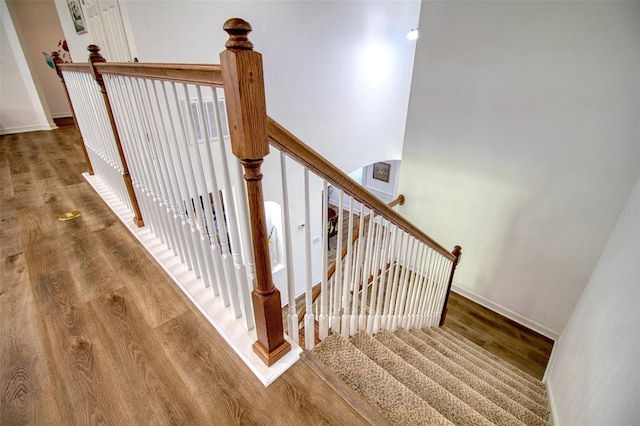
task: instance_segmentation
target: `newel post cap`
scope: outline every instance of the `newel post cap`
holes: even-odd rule
[[[223,30],[227,32],[229,36],[229,40],[225,43],[225,47],[229,49],[238,49],[249,50],[253,49],[253,43],[248,39],[248,35],[252,30],[251,25],[246,21],[240,18],[230,18],[223,24]]]
[[[455,265],[459,264],[460,261],[462,256],[462,247],[459,245],[455,245],[454,250],[453,248],[452,254],[456,257],[455,264]]]
[[[63,79],[62,72],[59,68],[58,65],[64,63],[63,59],[60,57],[60,53],[56,51],[55,51],[51,53],[52,58],[52,62],[54,63],[55,70],[59,77]]]
[[[89,56],[89,60],[92,62],[103,62],[107,61],[103,57],[100,52],[100,47],[94,44],[92,44],[87,47],[87,49],[90,53]]]
[[[94,44],[90,44],[86,49],[90,52],[88,60],[90,67],[91,73],[95,80],[102,86],[102,77],[100,73],[96,69],[94,65],[96,63],[102,63],[107,61],[100,53],[100,47]]]

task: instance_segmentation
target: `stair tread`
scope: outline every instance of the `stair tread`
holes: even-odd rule
[[[442,336],[436,332],[428,329],[420,330],[413,329],[410,333],[423,340],[433,348],[465,369],[516,401],[523,405],[532,411],[543,417],[548,416],[548,412],[544,406],[546,396],[539,393],[537,388],[533,388],[518,381],[498,369],[491,363],[478,364],[477,358],[471,358],[469,353],[452,344]]]
[[[339,335],[335,334],[328,337],[320,344],[314,348],[313,353],[355,390],[359,393],[386,418],[394,424],[408,424],[451,425],[452,423],[421,399],[413,392],[396,380],[387,372]]]
[[[419,338],[404,330],[399,330],[396,334],[400,338],[413,347],[420,353],[441,365],[451,374],[457,377],[498,405],[513,414],[522,421],[527,424],[545,424],[544,418],[535,412],[522,405],[517,401],[485,382],[466,370],[456,362],[445,356]]]
[[[493,402],[484,395],[480,393],[458,378],[451,374],[444,368],[426,357],[401,339],[395,334],[385,331],[377,334],[375,338],[397,354],[421,372],[429,377],[448,391],[460,399],[465,401],[468,405],[491,421],[496,424],[505,425],[524,424],[513,414]]]
[[[491,425],[530,425],[549,426],[549,415],[546,390],[541,382],[521,375],[483,353],[482,349],[467,341],[457,341],[458,337],[445,330],[435,329],[382,331],[374,337],[364,332],[357,333],[348,341],[338,334],[329,336],[313,349],[312,353],[317,357],[392,424],[428,424]]]
[[[446,337],[449,337],[453,341],[466,349],[471,353],[482,359],[492,362],[496,367],[537,387],[546,396],[547,392],[544,383],[538,379],[525,372],[483,348],[479,346],[475,343],[446,326],[441,327],[434,327],[433,330]]]
[[[360,332],[352,337],[351,342],[367,356],[387,371],[395,378],[414,392],[451,421],[456,424],[491,425],[491,422],[475,410],[427,376],[422,373],[384,345],[366,333]]]

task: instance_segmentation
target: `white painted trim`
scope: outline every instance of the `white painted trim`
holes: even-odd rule
[[[0,127],[0,135],[6,135],[11,134],[28,132],[35,131],[46,131],[53,130],[58,128],[54,123],[50,123],[47,125],[30,125],[26,126],[10,127],[6,128],[4,127]]]
[[[560,343],[562,336],[560,336],[554,343],[550,357],[546,367],[544,375],[542,379],[542,382],[546,383],[551,370],[553,367],[555,361],[556,349]]]
[[[285,335],[286,340],[291,344],[291,351],[270,367],[266,366],[253,351],[252,346],[256,339],[255,329],[247,332],[242,323],[242,318],[234,318],[230,310],[224,307],[219,298],[214,297],[211,291],[205,287],[201,279],[196,279],[194,275],[187,267],[150,232],[147,227],[138,228],[133,221],[133,215],[108,189],[97,176],[93,176],[83,173],[85,179],[165,271],[183,292],[256,376],[262,382],[264,386],[268,386],[272,383],[299,359],[302,349]]]
[[[548,382],[544,384],[546,384],[550,415],[549,421],[551,425],[552,426],[559,426],[559,422],[558,420],[556,406],[555,408],[553,393],[552,388]]]
[[[553,346],[552,350],[542,381],[545,385],[547,390],[549,410],[550,412],[550,420],[551,426],[555,426],[559,425],[557,418],[557,414],[552,393],[551,384],[548,379],[551,371],[555,362],[556,353],[556,349],[558,346],[562,337],[561,335],[555,342]]]
[[[454,284],[451,290],[487,308],[508,318],[538,333],[555,341],[559,338],[559,333],[544,326],[504,307],[489,300],[469,290]]]
[[[135,58],[138,58],[138,54],[133,35],[133,32],[126,1],[117,0],[121,19],[122,20],[123,28],[126,37],[129,53],[131,56],[131,61],[134,61]]]

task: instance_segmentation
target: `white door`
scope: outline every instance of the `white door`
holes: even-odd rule
[[[130,32],[127,31],[127,26],[120,6],[118,0],[82,0],[83,7],[87,21],[88,30],[94,36],[96,44],[100,47],[102,56],[111,62],[129,62],[134,60],[135,56],[135,50]]]

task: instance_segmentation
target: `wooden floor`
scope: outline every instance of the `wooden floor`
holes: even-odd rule
[[[468,299],[452,291],[449,301],[445,325],[480,346],[536,378],[542,379],[553,347],[553,341]]]
[[[364,424],[368,423],[303,362],[299,362],[267,389],[263,386],[178,290],[162,270],[139,245],[79,174],[86,170],[73,126],[52,131],[0,136],[0,425],[172,424],[325,424]],[[448,320],[467,329],[485,317],[471,313],[469,320],[460,319],[452,305]],[[58,214],[77,209],[83,214],[75,220],[58,221]],[[517,347],[520,343],[506,343],[493,337],[482,338],[488,343]],[[536,354],[532,362],[547,365]],[[519,358],[530,349],[518,349]],[[479,328],[487,333],[487,324]],[[525,343],[537,348],[539,343]]]

